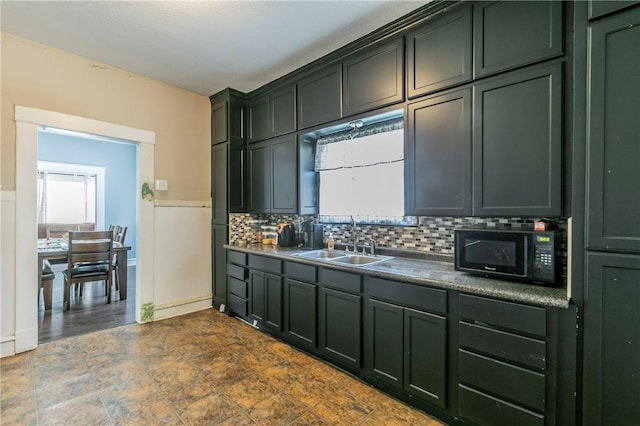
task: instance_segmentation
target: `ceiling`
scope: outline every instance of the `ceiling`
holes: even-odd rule
[[[16,1],[0,0],[2,31],[95,60],[122,69],[208,96],[228,87],[248,92],[329,53],[426,4],[430,0],[412,1],[374,0],[362,1],[155,1]]]

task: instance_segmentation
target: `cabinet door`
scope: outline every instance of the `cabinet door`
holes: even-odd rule
[[[640,4],[639,0],[618,0],[614,1],[608,0],[589,0],[589,19],[595,19],[611,13],[615,12],[624,8]]]
[[[265,320],[265,325],[278,332],[282,331],[282,302],[283,294],[282,287],[282,280],[280,276],[269,274],[264,274],[265,306],[264,316]]]
[[[272,154],[271,173],[272,176],[271,213],[295,213],[297,210],[297,144],[296,135],[288,135],[277,139],[270,141]]]
[[[300,129],[319,124],[327,123],[342,117],[342,84],[341,65],[337,64],[328,67],[300,80],[297,86],[298,103],[297,104],[299,125]]]
[[[618,424],[630,424],[630,419],[640,419],[640,406],[638,399],[640,392],[640,312],[640,256],[591,253],[586,258],[587,276],[585,291],[584,324],[584,384],[583,421],[585,425]]]
[[[254,142],[266,139],[271,135],[270,108],[270,101],[269,96],[264,96],[251,102],[248,107],[248,128],[249,126],[248,139],[249,142]]]
[[[235,146],[230,145],[229,151],[228,192],[228,208],[229,212],[247,212],[247,178],[246,155],[246,147],[242,145]]]
[[[563,19],[562,15],[563,2],[555,1],[494,1],[474,4],[474,71],[475,77],[483,76],[563,54]]]
[[[431,216],[435,215],[462,216],[470,216],[472,212],[471,189],[471,89],[463,89],[410,104],[408,108],[408,133],[405,163],[405,214]]]
[[[640,129],[639,113],[640,109],[640,31],[640,7],[592,23],[591,33],[590,68],[589,123],[587,139],[588,149],[588,209],[587,213],[588,247],[595,248],[640,251],[640,145],[639,141]]]
[[[343,62],[343,112],[346,116],[399,102],[404,99],[403,88],[403,37],[393,41],[355,54]]]
[[[371,299],[368,302],[368,314],[365,323],[367,344],[366,353],[366,369],[369,374],[398,388],[403,388],[403,347],[404,343],[403,336],[403,308],[399,306]]]
[[[361,366],[361,296],[346,293],[325,288],[320,288],[319,320],[320,332],[320,342],[322,353],[338,364],[353,371],[358,371]]]
[[[271,178],[272,170],[271,146],[268,141],[249,145],[249,163],[250,185],[250,196],[249,211],[259,213],[267,213],[271,211],[271,200],[272,182]]]
[[[288,338],[293,342],[312,349],[316,349],[316,314],[317,292],[317,285],[290,279],[285,279],[285,299],[286,333]]]
[[[473,133],[473,214],[477,216],[559,216],[561,211],[562,117],[562,64],[554,64],[509,73],[474,86]]]
[[[265,313],[265,275],[264,273],[251,270],[249,274],[249,302],[250,316],[252,320],[264,323]]]
[[[318,214],[319,208],[319,172],[315,172],[315,164],[316,144],[304,140],[300,137],[298,143],[298,214],[304,215],[311,214]]]
[[[270,118],[271,122],[270,129],[270,136],[277,136],[296,131],[297,126],[296,123],[296,96],[295,85],[291,85],[278,90],[274,92],[270,95]]]
[[[404,313],[404,365],[404,387],[407,392],[422,400],[436,405],[440,407],[445,407],[446,387],[447,350],[446,333],[446,318],[431,314],[405,308]]]
[[[407,74],[408,78],[407,87],[407,94],[409,98],[422,95],[460,83],[472,80],[472,46],[471,23],[471,6],[465,6],[442,17],[427,23],[407,35]]]
[[[212,223],[217,224],[224,224],[228,222],[228,204],[227,200],[228,192],[228,147],[228,143],[211,146],[211,173],[212,219]]]
[[[211,241],[212,245],[212,284],[213,304],[216,308],[223,304],[227,304],[227,288],[226,265],[226,251],[222,246],[228,242],[228,230],[227,225],[213,225]]]
[[[228,130],[227,126],[228,120],[228,102],[226,100],[214,103],[211,105],[211,119],[212,145],[229,141],[228,140]]]

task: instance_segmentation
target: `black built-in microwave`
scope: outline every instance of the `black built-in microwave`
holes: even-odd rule
[[[555,243],[556,233],[552,231],[539,231],[514,229],[481,228],[477,229],[459,229],[454,231],[455,247],[455,270],[491,277],[522,281],[541,284],[554,284],[556,280]]]

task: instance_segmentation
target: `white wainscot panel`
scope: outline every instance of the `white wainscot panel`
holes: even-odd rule
[[[154,308],[154,320],[181,315],[210,307],[212,303],[210,227],[211,209],[203,207],[162,207],[156,206],[154,210],[155,215]]]
[[[15,257],[15,192],[4,191],[0,191],[0,305],[0,357],[11,355],[15,354]]]

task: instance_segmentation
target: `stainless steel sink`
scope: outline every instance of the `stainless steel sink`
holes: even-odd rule
[[[343,257],[332,259],[332,263],[339,263],[352,265],[357,266],[362,266],[380,262],[391,259],[391,257],[385,256],[370,256],[352,255],[348,255]]]
[[[332,259],[336,258],[345,257],[345,253],[335,252],[331,252],[327,250],[316,250],[312,251],[294,254],[294,256],[303,257],[313,259]]]
[[[298,253],[294,254],[293,256],[327,261],[333,263],[337,263],[359,267],[376,263],[391,259],[393,257],[385,256],[370,256],[346,253],[341,251],[315,250],[313,251]]]

